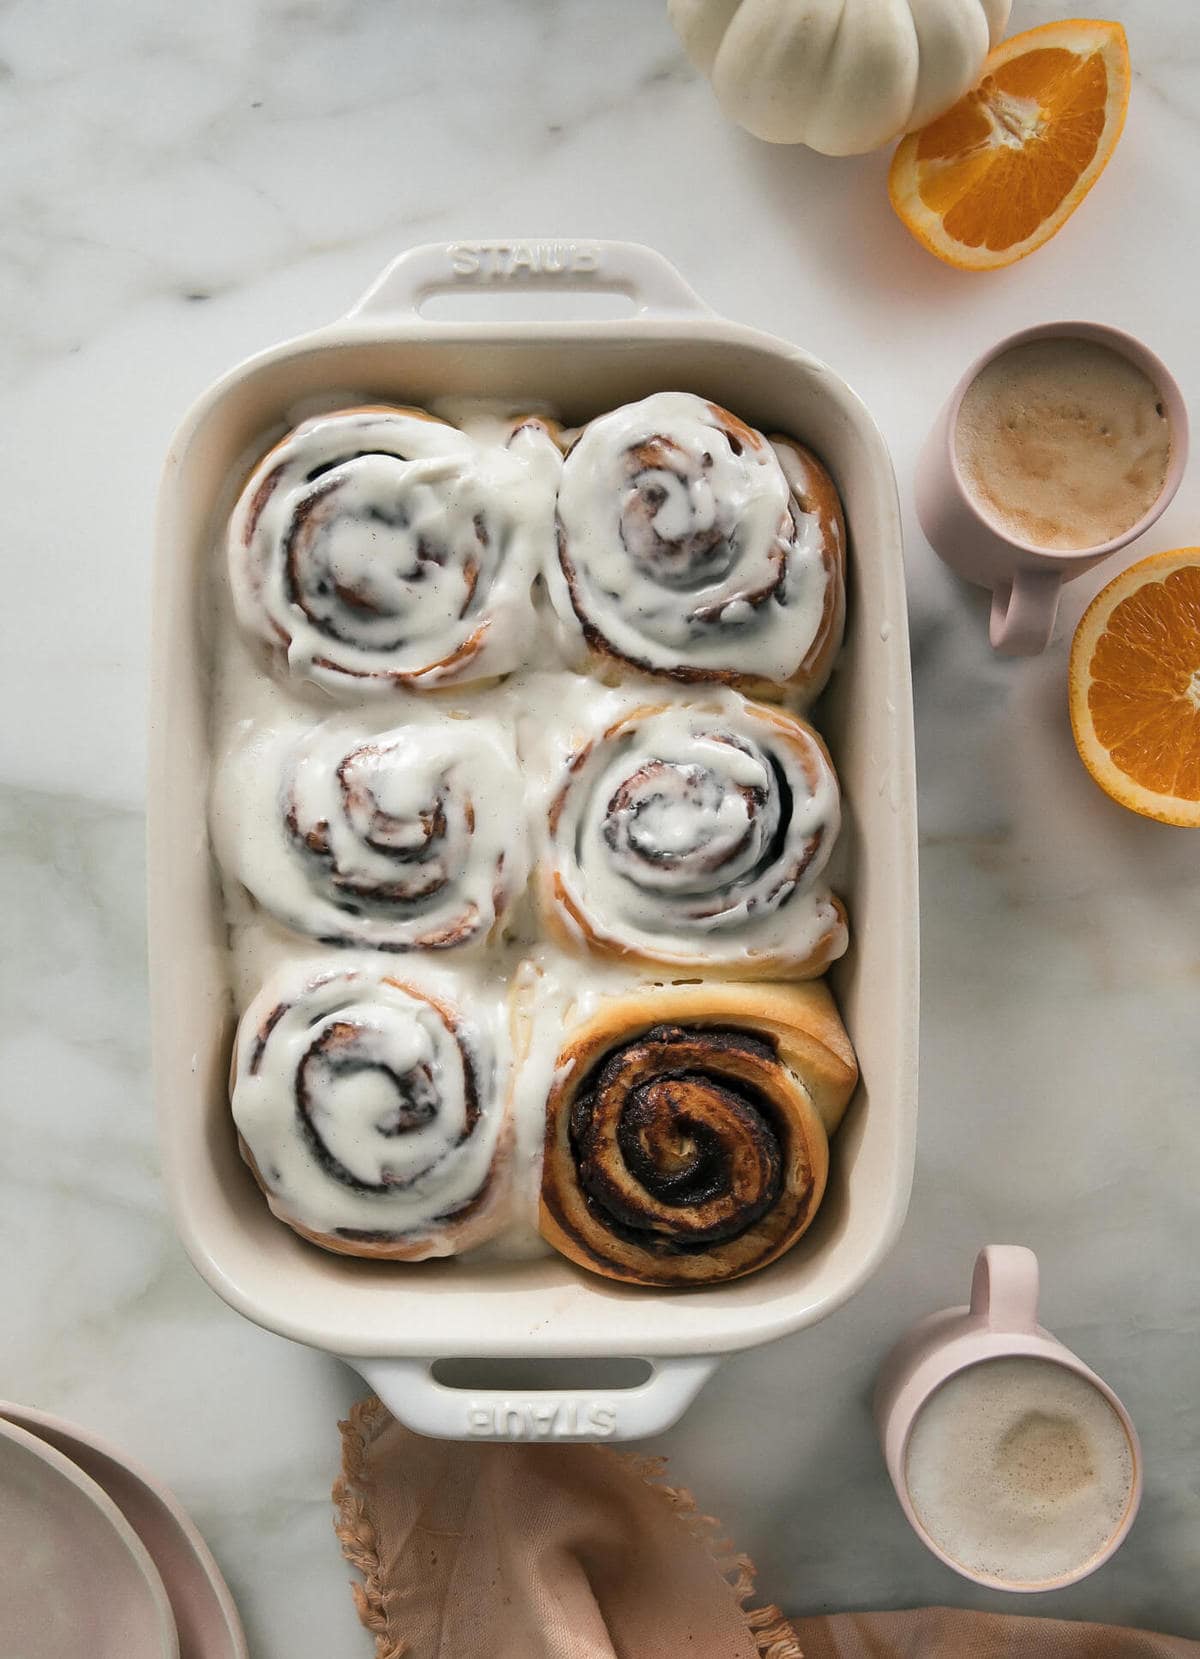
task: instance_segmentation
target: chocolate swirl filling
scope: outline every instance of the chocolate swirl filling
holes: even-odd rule
[[[784,1155],[777,1118],[767,1098],[754,1084],[753,1073],[764,1063],[774,1062],[774,1047],[764,1038],[742,1031],[714,1028],[698,1030],[663,1024],[608,1054],[581,1086],[570,1108],[570,1145],[591,1215],[620,1237],[660,1253],[699,1252],[742,1235],[773,1207],[781,1192]]]
[[[624,1283],[647,1286],[712,1286],[757,1271],[787,1251],[809,1227],[821,1202],[829,1172],[829,1138],[852,1094],[857,1075],[853,1055],[824,985],[747,984],[699,979],[646,985],[601,1001],[588,1019],[568,1029],[547,1095],[538,1229],[546,1241],[581,1268]]]

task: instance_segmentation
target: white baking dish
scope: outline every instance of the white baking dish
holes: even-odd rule
[[[912,707],[898,503],[886,446],[862,403],[830,369],[803,350],[713,316],[661,256],[623,243],[424,246],[399,257],[348,318],[248,360],[212,388],[189,413],[171,446],[161,492],[155,585],[149,827],[151,972],[155,1085],[164,1169],[175,1220],[196,1267],[230,1304],[268,1329],[350,1359],[401,1420],[424,1432],[459,1437],[633,1438],[662,1430],[679,1415],[723,1354],[763,1343],[818,1321],[851,1296],[883,1260],[903,1221],[911,1181],[916,1111],[918,919]],[[320,1252],[274,1220],[237,1150],[226,1093],[233,1022],[220,891],[205,832],[209,714],[205,563],[212,555],[216,508],[234,468],[289,406],[335,386],[415,405],[457,393],[549,399],[573,423],[662,387],[702,392],[765,430],[785,430],[813,446],[843,490],[850,531],[850,604],[846,648],[817,716],[837,762],[846,800],[844,891],[854,944],[832,981],[861,1064],[862,1083],[834,1144],[831,1182],[816,1224],[793,1250],[766,1270],[730,1284],[684,1292],[647,1291],[589,1276],[558,1257],[511,1263],[378,1264]],[[429,322],[418,313],[431,293],[484,288],[619,291],[634,298],[635,314],[618,322]],[[651,1361],[649,1378],[633,1388],[448,1387],[431,1374],[437,1358],[539,1361],[538,1381],[554,1382],[553,1361],[634,1357]]]

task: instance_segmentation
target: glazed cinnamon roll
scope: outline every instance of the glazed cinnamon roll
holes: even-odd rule
[[[768,697],[789,689],[807,700],[821,690],[840,644],[843,624],[845,524],[835,486],[815,456],[789,438],[767,438],[717,406],[691,394],[665,391],[591,421],[566,456],[558,493],[558,567],[550,575],[551,596],[568,630],[581,634],[594,659],[685,682],[717,681]]]
[[[369,946],[383,951],[444,950],[471,946],[493,936],[526,880],[528,865],[523,817],[513,809],[521,796],[521,779],[512,745],[497,722],[481,716],[468,721],[422,713],[413,723],[369,735],[348,720],[250,733],[221,763],[212,808],[214,839],[222,863],[263,908],[291,929],[328,944]]]
[[[521,662],[533,624],[531,587],[553,534],[551,512],[559,455],[547,431],[536,421],[521,423],[504,446],[479,444],[467,434],[418,410],[361,406],[306,421],[266,455],[243,489],[229,522],[228,563],[236,615],[243,629],[276,648],[291,674],[317,681],[329,690],[356,693],[398,686],[424,689],[502,674]]]
[[[610,953],[748,978],[812,977],[847,948],[846,912],[820,880],[840,827],[839,788],[827,750],[817,733],[800,719],[721,690],[697,702],[641,706],[624,715],[574,754],[548,814],[548,851],[538,875],[544,913],[559,937]]]
[[[481,1242],[499,1228],[508,1133],[494,1054],[481,1028],[432,993],[365,969],[328,973],[286,970],[267,982],[241,1019],[234,1052],[232,1108],[243,1154],[275,1214],[302,1236],[331,1251],[357,1256],[411,1260],[455,1254]]]
[[[815,1217],[827,1183],[829,1138],[839,1123],[858,1079],[854,1055],[830,995],[822,984],[787,986],[720,985],[653,987],[611,1001],[569,1037],[560,1054],[548,1100],[539,1226],[545,1240],[579,1265],[604,1276],[648,1286],[705,1285],[738,1277],[764,1266],[792,1246]]]

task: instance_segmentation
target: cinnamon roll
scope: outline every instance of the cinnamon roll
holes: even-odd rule
[[[548,849],[539,873],[539,895],[550,924],[560,938],[623,956],[749,978],[812,977],[847,948],[846,912],[820,880],[840,827],[839,788],[827,750],[816,732],[800,719],[721,690],[697,702],[635,707],[575,753],[548,815]]]
[[[568,1038],[559,1056],[548,1101],[539,1226],[544,1239],[572,1261],[605,1277],[646,1285],[687,1286],[730,1280],[764,1266],[791,1247],[813,1221],[826,1187],[830,1136],[838,1125],[858,1079],[853,1051],[826,987],[816,982],[791,986],[709,985],[652,987],[611,1001]]]
[[[532,585],[553,536],[552,503],[560,456],[547,430],[535,420],[518,425],[505,446],[485,444],[419,410],[361,406],[305,421],[264,457],[243,489],[229,522],[228,559],[234,605],[241,627],[277,649],[290,673],[351,694],[398,686],[423,689],[503,674],[521,662],[533,627]]]
[[[787,437],[769,439],[717,406],[689,393],[663,392],[599,417],[586,427],[564,460],[558,495],[558,562],[550,577],[551,598],[568,629],[581,635],[594,658],[683,682],[720,681],[767,697],[788,689],[809,700],[822,688],[841,640],[844,611],[845,524],[836,488],[811,452]]]
[[[442,999],[415,986],[364,968],[330,973],[284,970],[265,985],[240,1020],[233,1062],[232,1110],[243,1154],[275,1215],[304,1237],[329,1250],[354,1256],[414,1260],[460,1253],[500,1230],[508,1132],[495,1056],[483,1030]]]
[[[383,951],[442,950],[471,946],[493,936],[528,875],[524,820],[512,810],[521,797],[521,779],[511,743],[496,721],[480,716],[469,721],[424,713],[412,723],[368,736],[359,725],[335,718],[313,728],[296,724],[264,732],[254,730],[226,757],[219,772],[212,810],[215,845],[224,868],[239,879],[260,906],[290,928],[327,944],[369,946]]]

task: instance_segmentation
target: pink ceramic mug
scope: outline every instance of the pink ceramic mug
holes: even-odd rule
[[[1188,444],[1187,412],[1180,389],[1161,361],[1133,336],[1102,324],[1066,321],[1030,327],[1006,337],[971,365],[940,412],[919,456],[914,482],[917,519],[936,554],[966,580],[993,589],[989,634],[992,645],[999,653],[1012,656],[1036,655],[1046,647],[1053,628],[1062,584],[1087,571],[1141,535],[1159,518],[1173,497],[1183,476]],[[970,494],[957,462],[956,431],[961,402],[968,388],[987,365],[1010,349],[1037,340],[1066,337],[1094,340],[1123,355],[1143,371],[1160,392],[1171,428],[1171,456],[1162,490],[1150,509],[1125,532],[1101,544],[1078,550],[1045,549],[1010,536],[984,516]]]
[[[1136,1431],[1126,1410],[1109,1386],[1037,1321],[1039,1274],[1035,1253],[1018,1245],[990,1245],[980,1252],[975,1263],[970,1305],[942,1310],[917,1323],[888,1355],[877,1383],[874,1406],[876,1422],[888,1471],[905,1516],[929,1550],[961,1575],[992,1588],[1026,1592],[1062,1588],[1089,1575],[1112,1556],[1124,1540],[1136,1516],[1142,1492],[1142,1456]],[[910,1495],[908,1449],[919,1415],[938,1387],[968,1368],[989,1360],[1015,1358],[1045,1359],[1088,1381],[1112,1408],[1128,1440],[1132,1479],[1123,1515],[1105,1543],[1074,1569],[1046,1579],[1006,1578],[974,1571],[939,1545],[924,1526]]]

